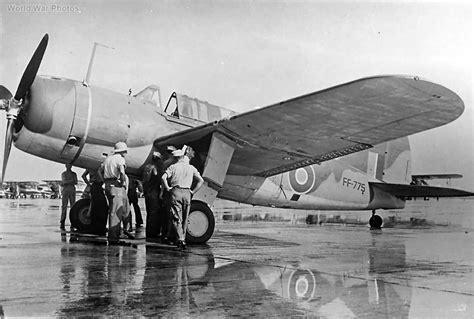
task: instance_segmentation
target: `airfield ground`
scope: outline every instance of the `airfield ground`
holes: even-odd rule
[[[225,201],[215,207],[219,217],[214,236],[206,246],[194,246],[183,252],[158,244],[148,244],[142,239],[138,239],[128,246],[109,246],[84,238],[76,239],[58,229],[59,201],[47,199],[22,199],[18,200],[0,200],[0,316],[119,316],[213,317],[248,316],[265,317],[292,317],[296,316],[334,318],[348,317],[381,318],[389,317],[438,318],[472,318],[474,314],[474,231],[472,227],[472,201],[459,201],[410,204],[405,219],[397,215],[402,222],[389,228],[371,232],[366,225],[355,223],[333,223],[306,225],[303,213],[295,211],[296,217],[282,218],[270,209],[260,208],[250,212],[240,206],[231,207]],[[415,218],[427,220],[421,226],[403,222]],[[243,213],[242,218],[229,218],[234,214]],[[448,210],[453,217],[443,222]],[[359,214],[352,219],[366,218]],[[137,232],[138,238],[143,237],[143,232]],[[433,205],[438,212],[429,211]]]

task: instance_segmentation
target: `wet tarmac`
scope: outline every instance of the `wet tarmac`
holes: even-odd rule
[[[321,226],[287,222],[249,221],[227,222],[219,220],[213,237],[206,246],[194,246],[183,252],[158,244],[146,244],[143,239],[134,240],[134,246],[108,246],[85,237],[75,241],[70,233],[62,232],[58,229],[59,200],[40,199],[1,200],[0,205],[0,316],[160,316],[180,318],[185,317],[254,317],[392,318],[474,318],[474,229],[458,225],[385,228],[381,231],[370,231],[366,226],[337,224]]]

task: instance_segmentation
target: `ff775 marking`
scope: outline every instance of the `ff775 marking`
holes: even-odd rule
[[[349,178],[345,177],[343,177],[342,181],[342,185],[347,187],[361,192],[361,194],[364,194],[366,190],[365,185],[365,184]]]

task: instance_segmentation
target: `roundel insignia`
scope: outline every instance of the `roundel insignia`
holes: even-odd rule
[[[309,301],[313,299],[316,291],[316,279],[314,275],[311,270],[301,270],[299,269],[292,272],[289,278],[288,283],[288,295],[291,299],[295,300],[304,300]]]
[[[294,192],[302,194],[307,193],[312,189],[315,179],[315,175],[312,166],[306,166],[289,172],[289,183],[291,188]]]

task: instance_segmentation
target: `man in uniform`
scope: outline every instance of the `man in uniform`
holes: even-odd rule
[[[162,235],[162,242],[168,244],[173,243],[177,241],[177,235],[172,226],[171,207],[171,197],[170,192],[166,190],[162,187],[160,207],[160,216],[163,216],[163,222],[164,232]],[[163,170],[160,174],[160,185],[161,183],[161,177],[164,172],[168,167],[177,162],[177,158],[173,156],[173,152],[178,149],[172,145],[168,145],[164,154],[163,161]]]
[[[62,197],[62,210],[60,220],[60,228],[63,229],[65,228],[65,222],[67,214],[67,206],[69,201],[71,209],[74,204],[76,199],[76,191],[75,186],[78,182],[76,173],[71,170],[72,166],[71,164],[66,164],[66,170],[61,175]]]
[[[101,235],[105,235],[107,230],[106,228],[107,222],[107,212],[108,208],[107,204],[107,200],[104,193],[103,187],[103,182],[97,169],[88,169],[82,174],[82,178],[87,185],[89,189],[89,195],[90,199],[89,214],[91,221],[91,232],[95,234]]]
[[[162,223],[163,219],[160,215],[160,206],[161,176],[163,172],[162,154],[156,151],[152,155],[152,162],[146,165],[144,169],[142,182],[147,215],[146,216],[146,239],[153,239],[162,236],[163,227]]]
[[[112,244],[116,244],[120,238],[121,230],[121,222],[125,220],[128,215],[129,211],[127,195],[127,182],[128,178],[125,174],[125,169],[126,165],[125,158],[128,149],[126,143],[122,142],[115,143],[113,154],[107,157],[102,164],[99,170],[99,173],[104,181],[105,185],[105,191],[109,206],[109,218],[108,241]]]
[[[187,146],[185,145],[181,150],[177,150],[172,153],[179,160],[167,168],[165,172],[162,176],[163,185],[166,191],[170,192],[170,201],[172,225],[178,236],[178,240],[177,244],[178,248],[185,249],[185,238],[187,226],[187,219],[191,204],[191,196],[203,185],[204,181],[196,168],[189,163],[189,158],[185,156]],[[198,181],[193,189],[191,189],[194,180]]]
[[[138,197],[137,188],[142,188],[137,179],[131,178],[130,181],[127,194],[130,205],[133,206],[134,211],[135,215],[136,229],[137,229],[143,226],[143,221],[141,211],[138,202]],[[131,213],[130,215],[130,226],[129,224],[130,228],[132,223]]]

